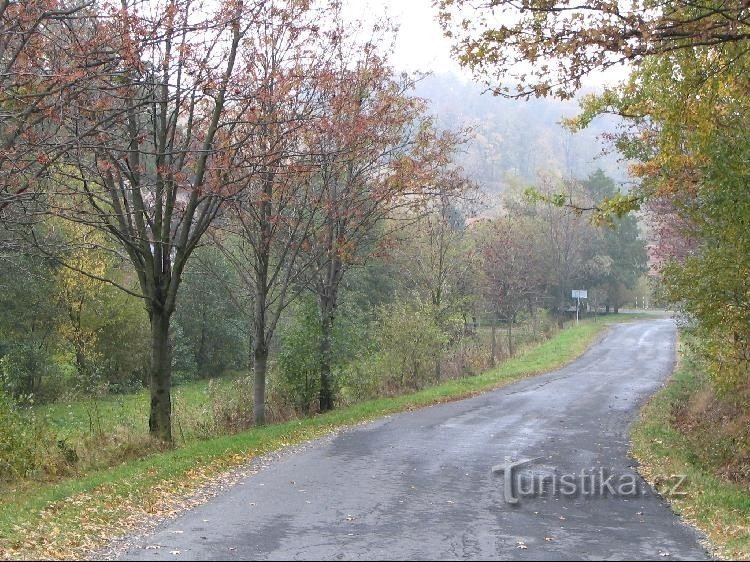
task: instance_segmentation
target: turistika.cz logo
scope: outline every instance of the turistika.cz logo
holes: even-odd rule
[[[558,498],[601,497],[626,498],[633,498],[653,493],[653,489],[637,475],[631,472],[620,472],[604,467],[584,469],[576,473],[562,473],[556,470],[531,470],[527,468],[543,459],[534,458],[492,466],[492,472],[503,476],[503,489],[505,502],[516,505],[521,499],[545,497]],[[661,495],[667,497],[684,495],[685,475],[680,474],[658,479],[660,484],[657,492]]]

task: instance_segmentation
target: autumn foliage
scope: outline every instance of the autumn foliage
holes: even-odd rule
[[[32,228],[25,234],[26,242],[75,274],[113,286],[142,299],[150,322],[150,431],[162,441],[172,441],[172,323],[184,271],[208,232],[238,272],[250,296],[254,322],[255,422],[264,423],[265,377],[268,351],[280,314],[302,290],[312,290],[320,299],[324,349],[336,306],[338,287],[347,269],[377,252],[382,225],[396,209],[407,208],[417,217],[430,197],[450,190],[438,185],[461,138],[434,130],[423,101],[408,94],[414,82],[408,77],[398,77],[388,61],[389,26],[375,26],[368,41],[364,30],[343,20],[338,2],[224,0],[213,4],[178,0],[68,3],[41,1],[0,3],[0,57],[3,64],[0,169],[2,184],[0,207],[7,225],[49,217],[77,225],[65,231],[65,245],[112,254],[113,260],[128,262],[135,276],[115,276],[55,243]],[[332,394],[321,394],[321,410],[334,406]],[[84,348],[83,332],[72,338]],[[329,380],[325,360],[320,377]]]

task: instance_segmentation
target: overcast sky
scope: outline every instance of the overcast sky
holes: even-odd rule
[[[400,30],[395,48],[394,63],[401,70],[419,70],[440,73],[449,71],[465,74],[450,56],[450,43],[443,35],[436,18],[437,12],[432,6],[432,0],[345,0],[345,13],[371,24],[385,14],[398,24]]]

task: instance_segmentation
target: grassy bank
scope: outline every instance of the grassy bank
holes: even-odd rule
[[[710,547],[718,556],[728,559],[746,560],[750,558],[750,491],[745,487],[717,477],[712,469],[700,460],[701,456],[686,435],[676,427],[674,414],[678,407],[687,403],[694,396],[705,388],[705,383],[697,367],[683,357],[678,368],[667,386],[650,400],[633,429],[633,454],[641,464],[639,470],[649,483],[658,488],[660,479],[671,475],[684,474],[686,478],[681,496],[670,496],[668,500],[675,511],[702,531],[710,541]]]
[[[454,380],[410,394],[365,402],[322,415],[251,430],[232,436],[189,443],[183,447],[54,484],[24,483],[3,490],[0,496],[0,558],[73,558],[81,556],[100,546],[116,532],[123,532],[151,516],[167,516],[181,510],[186,497],[216,476],[257,456],[283,447],[325,435],[339,428],[393,413],[466,397],[539,373],[557,368],[578,356],[612,323],[622,321],[623,317],[609,318],[593,322],[585,322],[560,332],[544,343],[494,369],[477,376]]]

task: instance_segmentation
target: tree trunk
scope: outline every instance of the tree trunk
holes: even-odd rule
[[[76,342],[75,347],[75,357],[76,369],[80,377],[84,380],[88,379],[87,375],[86,362],[85,355],[82,344]]]
[[[256,284],[254,323],[253,371],[254,375],[254,401],[253,408],[255,425],[265,425],[265,396],[267,369],[268,349],[266,331],[266,312],[267,296],[266,292],[267,280],[267,262],[265,254],[259,261],[259,273]]]
[[[494,367],[497,362],[497,325],[497,321],[496,314],[493,312],[491,315],[492,320],[491,321],[491,366]]]
[[[320,393],[320,411],[325,412],[333,409],[332,359],[332,337],[334,317],[333,305],[332,300],[322,296],[321,301],[321,327],[320,350],[320,372],[321,376]]]
[[[206,375],[207,363],[206,335],[207,312],[205,302],[202,306],[201,323],[201,329],[199,347],[196,356],[196,364],[198,371],[197,376],[202,377]]]
[[[169,338],[170,314],[159,311],[152,310],[150,314],[152,351],[151,358],[150,397],[150,407],[149,430],[151,435],[165,442],[172,443],[171,418],[171,351]]]
[[[509,357],[513,357],[514,353],[512,333],[513,318],[509,317],[507,320],[507,335],[508,345]]]
[[[256,345],[254,349],[253,356],[254,386],[254,404],[253,408],[255,425],[261,425],[265,424],[265,396],[268,356],[268,347],[265,345],[256,337]]]

